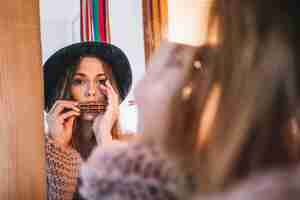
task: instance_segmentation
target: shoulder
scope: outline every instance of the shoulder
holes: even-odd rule
[[[104,199],[109,199],[113,198],[118,199],[136,199],[133,197],[145,199],[175,199],[176,179],[176,174],[173,169],[174,167],[172,163],[164,159],[157,147],[140,142],[136,142],[127,146],[123,146],[107,149],[98,149],[94,151],[87,163],[83,164],[81,171],[81,175],[83,182],[81,189],[82,194],[90,199],[94,199],[89,195],[94,194],[95,199],[100,196]]]

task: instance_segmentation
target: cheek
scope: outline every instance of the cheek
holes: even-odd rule
[[[80,87],[76,86],[72,86],[70,90],[71,93],[71,97],[72,96],[74,100],[81,100],[83,97],[83,89]]]

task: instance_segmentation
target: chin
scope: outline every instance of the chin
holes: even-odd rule
[[[97,113],[86,113],[82,115],[81,118],[83,120],[89,121],[93,121],[99,114]]]

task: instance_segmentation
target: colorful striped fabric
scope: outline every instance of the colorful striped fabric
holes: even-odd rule
[[[109,13],[109,4],[108,0],[81,0],[81,41],[95,41],[110,42]]]

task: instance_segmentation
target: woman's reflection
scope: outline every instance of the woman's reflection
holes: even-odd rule
[[[125,54],[118,48],[110,44],[95,42],[84,42],[71,45],[60,50],[50,57],[44,65],[44,70],[45,108],[47,112],[48,132],[46,139],[46,154],[47,168],[48,190],[48,198],[53,199],[72,199],[75,193],[77,185],[77,179],[81,162],[87,158],[91,152],[93,148],[99,145],[103,146],[115,143],[120,144],[120,131],[118,123],[119,109],[119,105],[128,93],[132,82],[132,76],[129,62]]]

